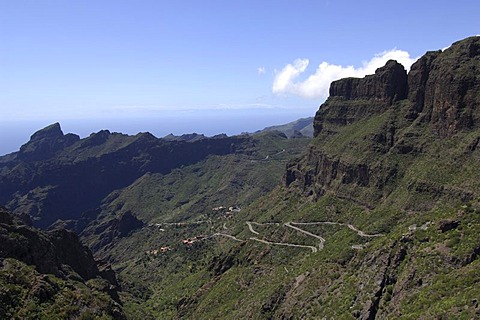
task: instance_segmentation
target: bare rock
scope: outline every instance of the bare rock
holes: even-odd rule
[[[403,66],[394,60],[389,60],[384,67],[378,68],[374,75],[370,75],[363,78],[347,78],[332,82],[329,93],[331,97],[342,97],[345,99],[372,99],[384,101],[385,103],[389,105],[396,101],[404,99],[407,97],[407,74]]]

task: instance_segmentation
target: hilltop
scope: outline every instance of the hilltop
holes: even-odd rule
[[[283,133],[288,137],[313,137],[313,117],[309,117],[307,118],[303,118],[286,124],[267,127],[261,130],[256,133],[262,132],[271,131],[279,131]]]

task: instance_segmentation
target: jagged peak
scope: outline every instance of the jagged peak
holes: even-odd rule
[[[38,140],[48,138],[46,139],[52,138],[63,137],[63,132],[59,123],[57,122],[52,124],[45,127],[45,128],[41,129],[36,132],[31,136],[30,141]]]
[[[28,159],[34,161],[49,158],[58,151],[73,144],[80,139],[79,135],[71,134],[64,135],[59,123],[57,122],[34,133],[26,144],[22,145],[17,155],[20,159]]]
[[[155,141],[159,139],[152,134],[153,133],[147,132],[140,132],[135,135],[135,137],[138,139],[142,139],[146,140]]]

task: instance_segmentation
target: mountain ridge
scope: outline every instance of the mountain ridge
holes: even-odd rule
[[[257,133],[268,131],[279,131],[285,134],[288,138],[295,137],[299,137],[303,136],[308,137],[313,137],[313,117],[308,117],[306,118],[302,118],[286,124],[267,127],[263,129],[256,132]]]
[[[98,207],[100,200],[113,190],[126,186],[147,172],[158,172],[165,173],[174,168],[193,163],[213,154],[227,154],[236,152],[248,145],[248,136],[220,137],[189,142],[185,141],[168,141],[156,138],[148,133],[140,133],[134,136],[129,136],[104,130],[83,139],[71,134],[64,135],[57,123],[39,131],[16,153],[0,158],[1,163],[3,159],[0,193],[0,201],[14,208],[17,213],[31,215],[35,225],[45,228],[54,222],[59,214],[68,215],[71,210],[70,217],[78,217],[81,213]],[[38,207],[45,195],[51,193],[59,200],[44,206]],[[72,205],[78,208],[72,211]],[[89,190],[86,194],[82,189]],[[63,183],[64,187],[59,188]]]

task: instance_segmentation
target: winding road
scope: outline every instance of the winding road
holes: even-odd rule
[[[328,221],[314,222],[296,222],[290,221],[282,224],[287,227],[304,234],[317,240],[319,240],[318,248],[315,246],[282,242],[276,242],[258,238],[259,237],[251,237],[245,240],[226,233],[217,232],[208,237],[204,238],[206,239],[220,236],[228,238],[238,242],[244,242],[249,240],[259,242],[265,244],[310,249],[312,253],[316,253],[324,248],[324,244],[327,240],[321,236],[300,228],[300,226],[315,225],[335,225],[344,226],[355,232],[360,236],[369,238],[383,236],[383,234],[368,234],[360,230],[351,224]],[[278,226],[283,225],[280,223],[261,223],[250,221],[246,221],[246,223],[250,232],[255,235],[261,235],[260,232],[256,231],[253,226],[255,225],[260,226],[272,226],[270,225]],[[209,220],[205,221],[199,221],[188,223],[163,223],[159,225],[172,225],[181,226],[191,224],[211,223],[212,221]],[[352,245],[351,248],[357,250],[365,249],[365,245]],[[228,230],[226,223],[223,223],[223,230]]]
[[[256,160],[252,159],[253,160],[249,160],[253,163],[259,161],[267,161],[271,160],[271,157],[284,153],[286,150],[287,149],[282,149],[282,150],[273,154],[265,156],[265,158],[260,159]]]
[[[292,222],[288,222],[284,224],[284,226],[289,227],[300,232],[312,237],[316,238],[316,239],[320,240],[320,242],[318,246],[320,251],[321,250],[322,250],[324,246],[324,242],[326,241],[323,237],[319,236],[307,231],[300,228],[296,227],[292,225]]]
[[[315,253],[324,248],[324,244],[327,240],[319,235],[318,235],[303,229],[297,226],[308,225],[321,225],[319,224],[334,225],[345,226],[355,232],[360,236],[369,238],[383,236],[383,234],[368,234],[360,230],[351,224],[328,221],[316,222],[291,222],[293,221],[282,224],[286,227],[290,228],[314,238],[320,241],[318,245],[318,248],[313,246],[288,243],[274,242],[254,237],[248,238],[251,240],[257,241],[265,244],[287,246],[294,247],[307,248],[312,250],[312,253]],[[261,226],[266,225],[275,225],[279,227],[280,223],[262,223],[247,221],[246,223],[250,232],[256,235],[260,235],[260,233],[253,228],[253,225],[257,225]],[[351,248],[357,250],[365,249],[365,245],[352,245]]]
[[[278,226],[281,224],[279,223],[260,223],[248,221],[245,223],[248,225],[249,231],[253,233],[258,235],[259,234],[258,232],[254,230],[252,225],[264,226],[273,225]]]
[[[250,232],[255,234],[259,235],[259,233],[253,229],[252,224],[252,222],[248,221],[246,223],[248,226]]]

